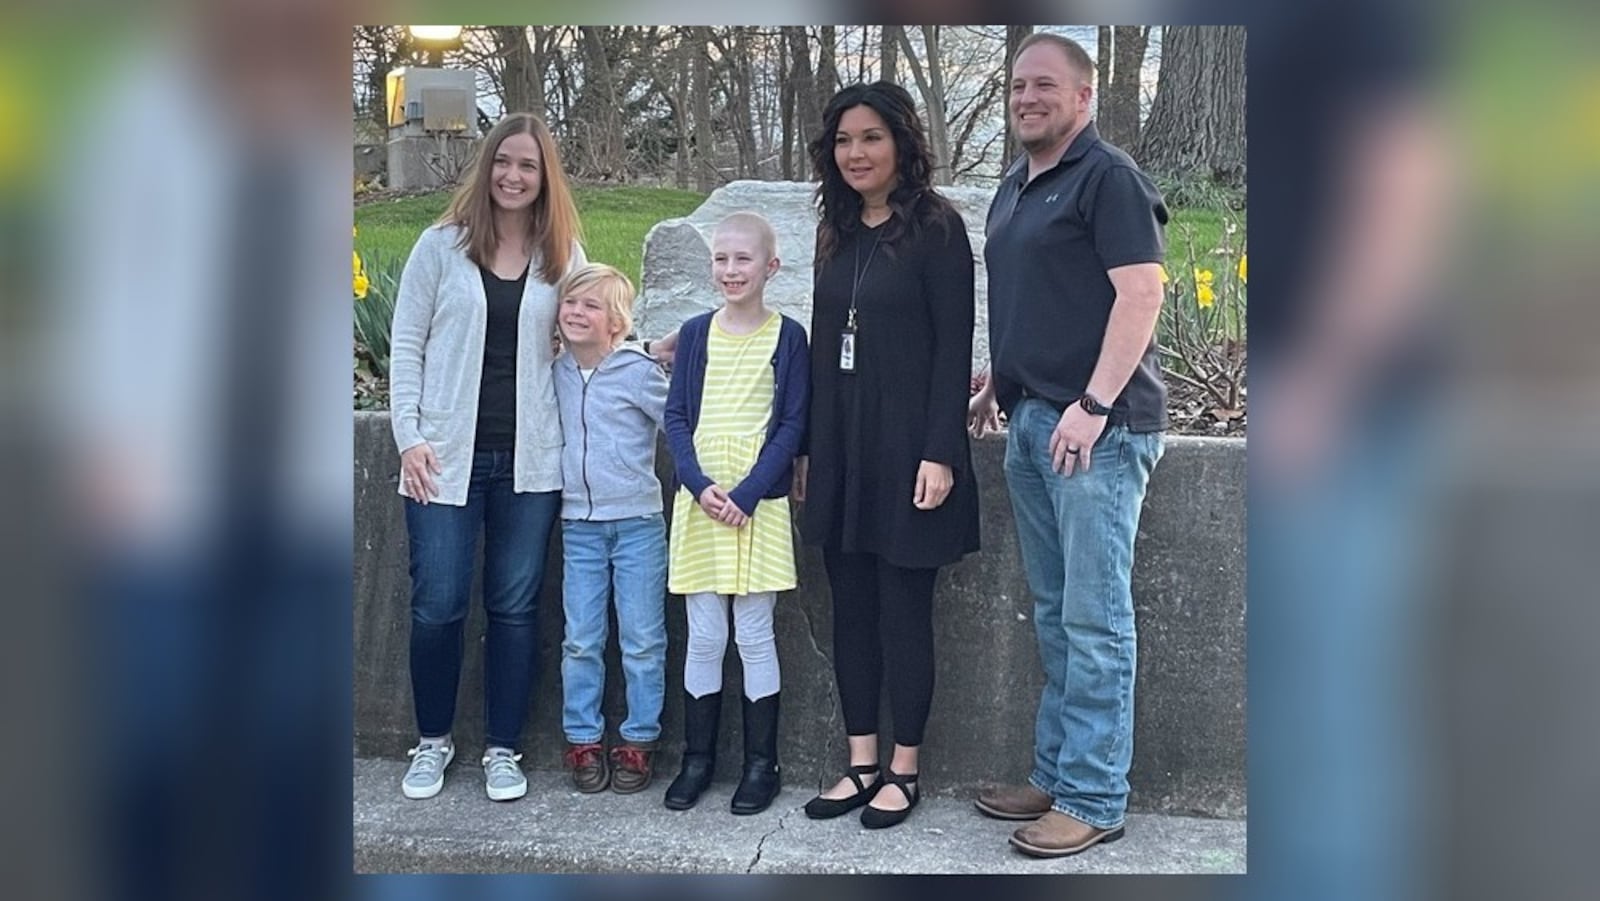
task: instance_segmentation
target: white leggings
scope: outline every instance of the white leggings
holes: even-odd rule
[[[777,693],[780,688],[780,673],[773,628],[776,592],[731,596],[736,643],[742,662],[745,695],[752,701]],[[709,593],[687,595],[688,639],[684,679],[685,688],[691,696],[698,698],[721,690],[724,657],[729,632],[728,615],[730,596]]]

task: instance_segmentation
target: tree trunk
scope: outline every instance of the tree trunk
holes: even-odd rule
[[[781,29],[782,40],[779,45],[779,76],[780,162],[782,178],[786,180],[795,180],[795,104],[795,88],[792,72],[789,26]]]
[[[1140,132],[1140,75],[1148,39],[1148,26],[1101,26],[1099,30],[1099,74],[1097,126],[1103,138],[1114,145],[1126,149],[1138,147]]]
[[[1023,26],[1007,25],[1006,32],[1005,72],[1003,74],[1004,89],[1002,95],[1006,99],[1004,159],[1002,165],[1002,172],[1015,159],[1022,154],[1023,150],[1015,134],[1009,111],[1009,103],[1011,71],[1020,43],[1033,31],[1032,26]]]
[[[811,66],[810,45],[807,30],[804,26],[787,26],[783,29],[787,37],[791,63],[790,82],[794,91],[794,140],[796,145],[797,175],[803,180],[811,178],[807,143],[820,131],[822,106],[819,101],[817,89]]]
[[[819,56],[817,71],[818,94],[820,99],[819,110],[841,87],[836,60],[836,27],[830,25],[820,27]]]
[[[529,112],[544,118],[543,71],[538,66],[525,26],[493,26],[491,30],[496,52],[504,61],[502,81],[502,102],[506,113]]]
[[[897,81],[898,55],[900,34],[903,30],[903,26],[897,25],[884,25],[881,30],[880,45],[880,80],[892,82]]]
[[[711,87],[710,60],[707,50],[710,29],[706,26],[690,27],[693,47],[690,94],[693,102],[693,160],[696,190],[708,194],[720,181],[716,167],[711,132],[710,95]]]
[[[948,185],[953,180],[948,133],[947,115],[944,104],[945,94],[942,63],[939,51],[939,26],[921,25],[927,59],[925,68],[903,30],[900,35],[902,47],[925,106],[929,141],[934,167],[932,175],[935,184]]]
[[[579,152],[575,161],[577,170],[604,179],[622,179],[626,173],[626,155],[623,148],[623,134],[614,74],[608,42],[614,35],[609,27],[581,27],[584,70],[584,78],[577,105],[580,112],[571,125]]]
[[[749,48],[749,27],[733,26],[731,53],[726,62],[730,83],[729,110],[731,121],[730,125],[738,153],[738,178],[752,178],[756,176],[756,158],[752,101],[752,86],[753,76]]]
[[[1167,26],[1163,32],[1162,59],[1156,97],[1136,154],[1141,165],[1151,172],[1178,177],[1197,174],[1234,187],[1243,186],[1246,174],[1245,97],[1245,28],[1241,26]]]
[[[680,29],[679,41],[675,53],[675,82],[676,96],[673,103],[674,120],[677,144],[674,162],[674,184],[678,189],[687,190],[690,186],[690,160],[691,146],[690,119],[688,107],[691,95],[690,71],[694,45],[690,38],[692,29]]]

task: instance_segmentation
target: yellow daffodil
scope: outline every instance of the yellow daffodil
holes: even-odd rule
[[[1161,284],[1166,284],[1170,282],[1170,278],[1166,270],[1163,265],[1158,264],[1158,272]]]
[[[1241,282],[1247,283],[1247,254],[1242,254],[1238,264],[1238,276]]]
[[[1210,270],[1197,268],[1194,272],[1196,285],[1197,304],[1202,308],[1209,308],[1215,303],[1215,297],[1213,287],[1214,275]]]
[[[367,295],[369,287],[369,279],[364,271],[364,267],[359,254],[353,251],[353,294],[359,299],[364,299]]]

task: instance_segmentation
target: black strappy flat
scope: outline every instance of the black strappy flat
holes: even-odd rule
[[[852,765],[846,774],[858,790],[847,798],[831,799],[818,796],[807,802],[803,809],[808,817],[814,819],[826,819],[836,817],[867,804],[882,786],[884,779],[880,777],[869,786],[861,778],[866,775],[878,773],[881,768],[876,764]]]
[[[906,808],[899,810],[887,810],[870,807],[863,809],[860,818],[862,826],[869,829],[879,829],[895,826],[904,821],[920,801],[920,789],[918,785],[919,773],[903,774],[896,773],[891,769],[887,769],[877,785],[889,784],[897,786],[909,803]]]

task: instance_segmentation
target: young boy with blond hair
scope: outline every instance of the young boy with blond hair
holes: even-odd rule
[[[661,366],[638,346],[623,340],[632,330],[633,285],[624,274],[609,265],[589,264],[572,271],[558,286],[557,322],[566,351],[554,361],[554,382],[564,439],[562,508],[564,641],[562,646],[563,728],[568,745],[564,758],[579,791],[634,793],[651,782],[653,754],[659,741],[667,641],[664,611],[667,570],[667,552],[661,486],[655,472],[655,451],[669,384]],[[601,704],[604,693],[608,610],[615,606],[627,703],[627,716],[619,726],[620,741],[607,751]]]

